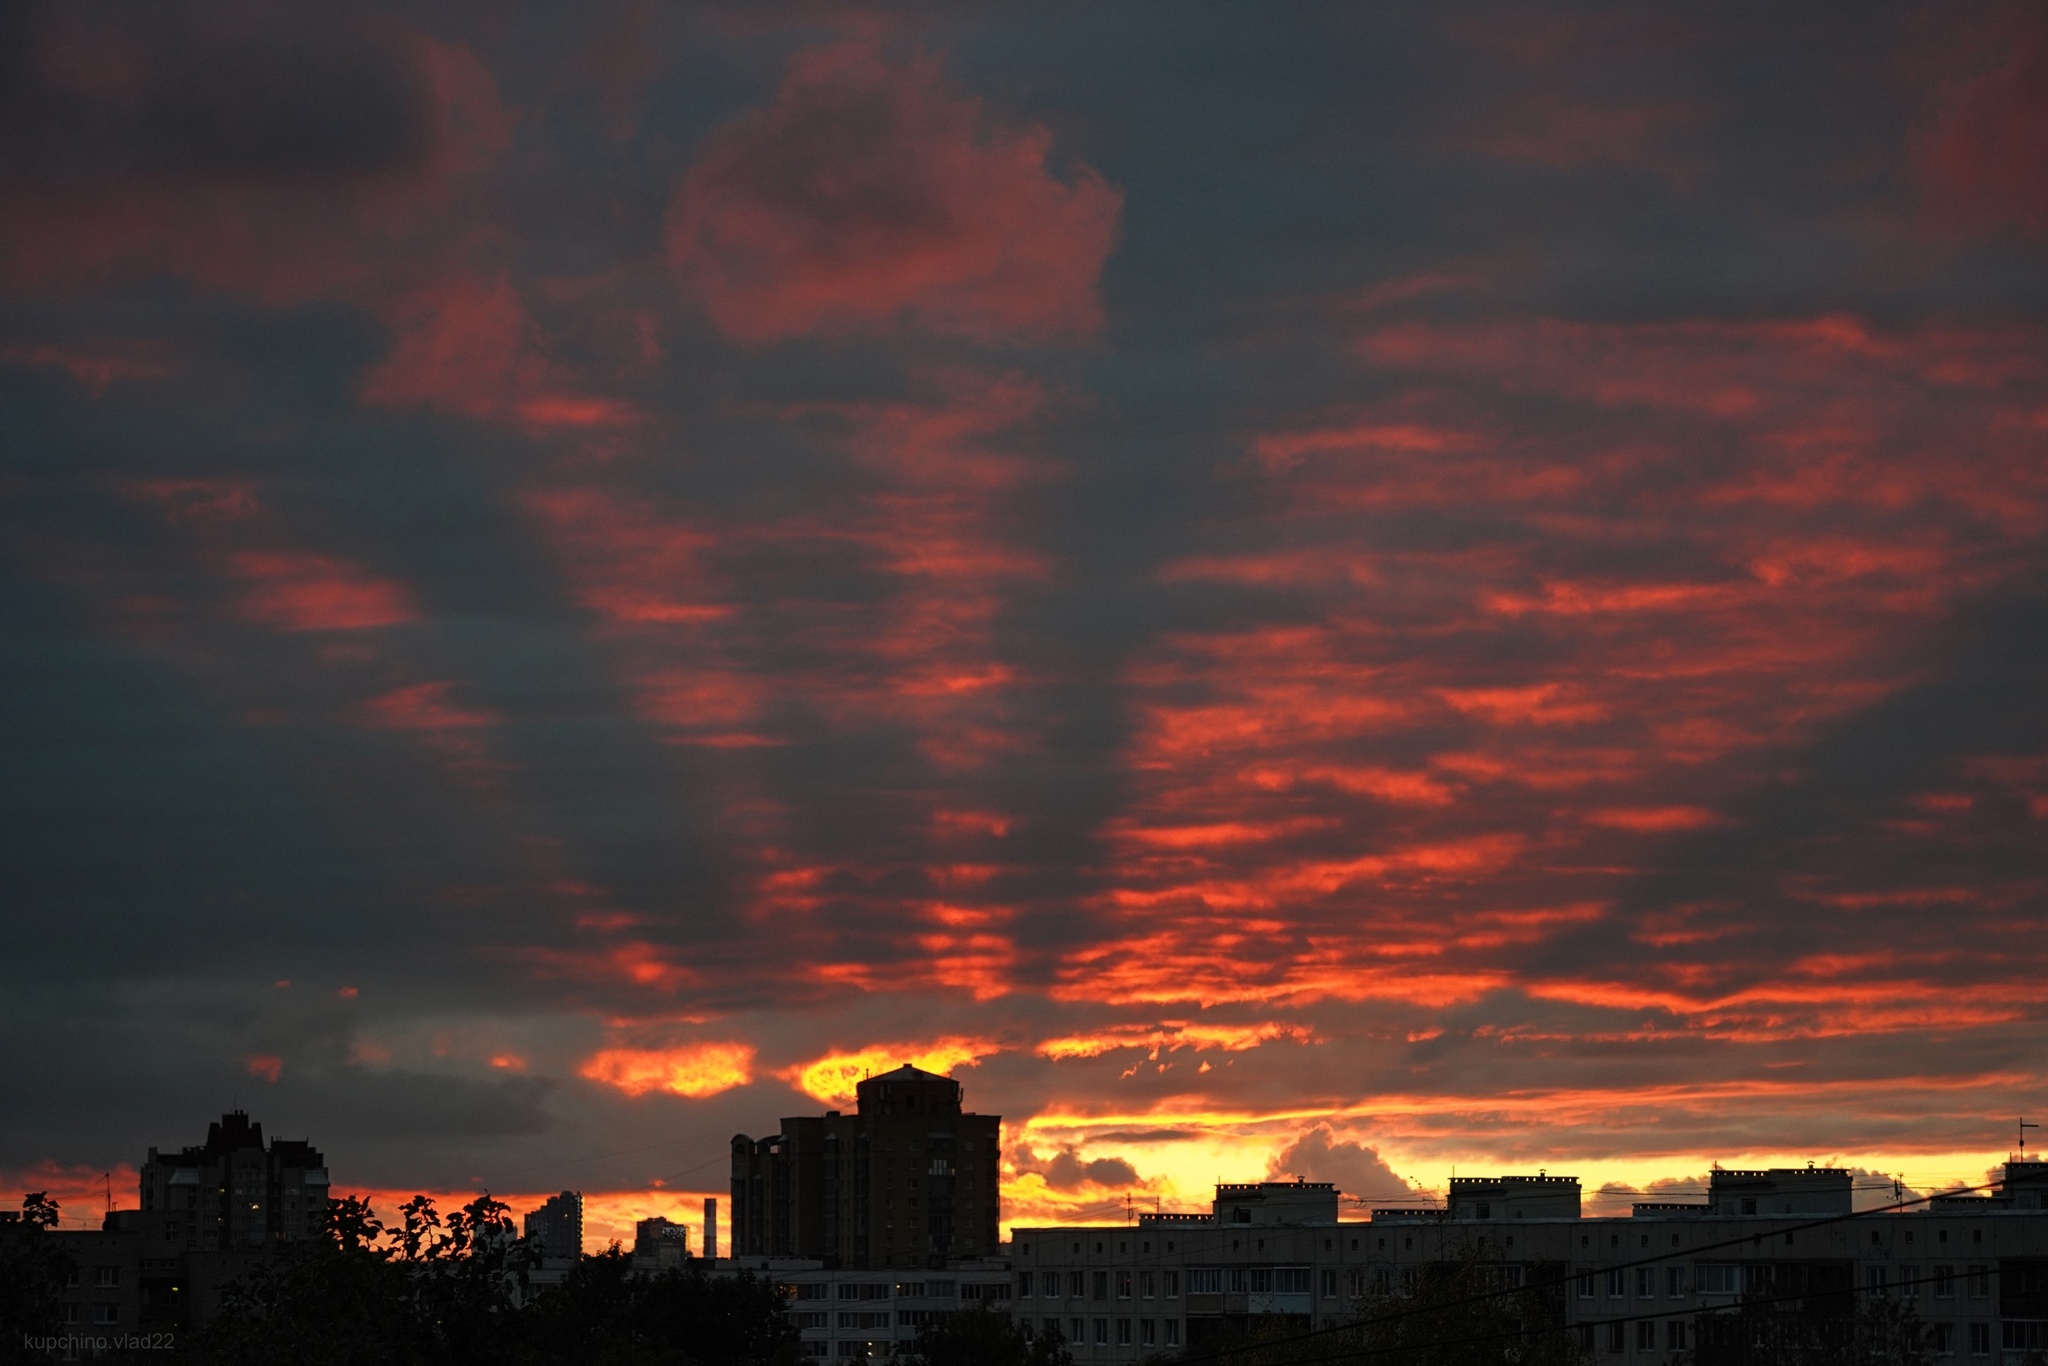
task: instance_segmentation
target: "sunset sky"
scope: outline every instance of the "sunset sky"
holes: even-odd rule
[[[1301,1174],[1381,1204],[1491,1170],[1574,1172],[1612,1208],[1726,1165],[1831,1160],[1927,1188],[1983,1179],[2048,1090],[2048,12],[2031,3],[1329,4],[129,5],[72,0],[7,8],[0,52],[0,1201],[49,1186],[81,1217],[232,1105],[325,1151],[342,1190],[589,1194],[595,1240],[723,1190],[726,1139],[849,1101],[862,1074],[911,1061],[962,1079],[970,1108],[1005,1116],[1005,1225],[1202,1205],[1212,1181]]]

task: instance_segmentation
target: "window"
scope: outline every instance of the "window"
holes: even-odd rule
[[[1595,1330],[1594,1325],[1587,1323],[1576,1325],[1576,1335],[1580,1351],[1584,1354],[1591,1355],[1595,1349]]]
[[[1954,1344],[1953,1323],[1938,1323],[1931,1326],[1929,1330],[1930,1345],[1937,1356],[1952,1356],[1954,1352]]]
[[[1387,1268],[1379,1268],[1374,1271],[1374,1293],[1379,1296],[1386,1297],[1391,1296],[1393,1283],[1392,1270]]]
[[[1108,1332],[1109,1321],[1105,1318],[1096,1318],[1093,1322],[1095,1345],[1107,1345],[1109,1341]]]
[[[1685,1291],[1684,1267],[1668,1267],[1666,1271],[1666,1289],[1667,1297],[1675,1299],[1683,1298]]]
[[[837,1316],[839,1328],[861,1330],[886,1328],[890,1326],[891,1317],[887,1310],[876,1312],[840,1311]]]
[[[1141,1297],[1151,1299],[1156,1297],[1156,1286],[1157,1282],[1156,1273],[1150,1270],[1139,1273],[1139,1288]]]
[[[1078,1271],[1070,1271],[1067,1275],[1067,1295],[1071,1298],[1082,1298],[1085,1294],[1085,1273]]]
[[[1619,1321],[1607,1323],[1607,1352],[1612,1353],[1622,1353],[1625,1349],[1625,1325]]]
[[[2005,1351],[2027,1354],[2037,1360],[2041,1351],[2048,1346],[2048,1322],[2039,1321],[2005,1320],[2002,1326],[2002,1347]]]
[[[1209,1294],[1221,1294],[1224,1290],[1224,1270],[1219,1268],[1193,1268],[1187,1272],[1188,1293],[1192,1295]]]
[[[1626,1294],[1625,1271],[1618,1269],[1612,1269],[1607,1272],[1606,1294],[1610,1298],[1624,1298]]]
[[[1681,1351],[1686,1349],[1686,1323],[1679,1319],[1666,1320],[1665,1329],[1665,1348],[1671,1351]]]
[[[1169,1347],[1178,1346],[1180,1339],[1180,1321],[1173,1319],[1164,1320],[1163,1328],[1164,1332],[1164,1345]]]
[[[92,1323],[101,1326],[118,1324],[119,1318],[119,1305],[110,1303],[97,1303],[92,1306]],[[1987,1327],[1987,1343],[1988,1341],[1988,1325]]]
[[[1582,1273],[1577,1278],[1577,1294],[1580,1299],[1592,1299],[1595,1295],[1595,1276],[1591,1273]]]
[[[99,1288],[110,1288],[118,1286],[120,1268],[116,1266],[100,1266],[94,1268],[94,1287]]]
[[[824,1329],[830,1326],[830,1313],[826,1311],[808,1311],[796,1313],[793,1317],[799,1330]]]
[[[1180,1293],[1180,1273],[1176,1270],[1167,1270],[1162,1273],[1164,1286],[1164,1293],[1166,1298],[1177,1298]]]
[[[82,1322],[84,1305],[73,1302],[62,1305],[62,1321],[67,1325],[74,1325]]]
[[[1347,1294],[1353,1298],[1363,1297],[1365,1280],[1363,1271],[1354,1269],[1346,1272],[1346,1286]]]
[[[1120,1346],[1129,1346],[1132,1342],[1132,1320],[1128,1318],[1118,1318],[1116,1322],[1116,1343]]]
[[[1031,1272],[1018,1272],[1017,1283],[1017,1293],[1020,1298],[1028,1298],[1032,1296],[1033,1277]]]
[[[1156,1322],[1153,1318],[1141,1319],[1139,1325],[1139,1345],[1148,1348],[1156,1346]]]
[[[1885,1298],[1888,1292],[1888,1268],[1882,1265],[1868,1265],[1866,1269],[1866,1290],[1872,1297]]]
[[[1919,1268],[1911,1264],[1902,1264],[1899,1269],[1899,1292],[1902,1298],[1911,1299],[1917,1298],[1919,1293]]]
[[[1969,1295],[1970,1299],[1984,1299],[1988,1297],[1989,1289],[1989,1276],[1987,1268],[1980,1264],[1971,1264],[1968,1269]]]
[[[1333,1299],[1337,1297],[1337,1272],[1327,1269],[1321,1272],[1321,1296],[1326,1299]]]
[[[1954,1269],[1952,1265],[1937,1264],[1933,1268],[1933,1294],[1935,1299],[1954,1299]]]
[[[1133,1272],[1126,1270],[1116,1272],[1116,1291],[1118,1299],[1130,1299],[1133,1295]]]
[[[1078,1318],[1070,1319],[1071,1332],[1068,1339],[1078,1345],[1086,1341],[1084,1330],[1084,1320]]]
[[[1990,1355],[1990,1324],[1982,1322],[1973,1322],[1968,1325],[1970,1354],[1974,1357],[1981,1357]]]
[[[1657,1325],[1655,1321],[1645,1320],[1636,1323],[1636,1346],[1638,1350],[1647,1351],[1655,1350],[1657,1339]]]
[[[1636,1291],[1638,1298],[1650,1299],[1656,1296],[1656,1268],[1638,1268],[1636,1280]]]
[[[1106,1301],[1109,1297],[1109,1273],[1105,1271],[1096,1271],[1093,1275],[1093,1290],[1092,1299],[1099,1301]]]

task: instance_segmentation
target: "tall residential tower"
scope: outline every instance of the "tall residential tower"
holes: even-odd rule
[[[962,1086],[953,1080],[908,1065],[858,1083],[856,1113],[783,1118],[779,1135],[759,1139],[737,1134],[732,1141],[732,1255],[817,1257],[829,1265],[856,1268],[941,1268],[958,1260],[994,1255],[999,1241],[1000,1116],[962,1113]]]

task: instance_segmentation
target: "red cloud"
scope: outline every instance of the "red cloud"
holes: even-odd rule
[[[356,566],[334,558],[302,552],[247,552],[230,556],[229,567],[247,585],[240,605],[244,617],[289,631],[352,630],[396,625],[413,620],[416,614],[403,584],[371,576]]]
[[[711,135],[675,199],[669,226],[670,256],[703,296],[714,322],[731,337],[757,343],[807,334],[872,330],[907,323],[933,331],[981,339],[1086,335],[1101,324],[1095,284],[1115,234],[1122,194],[1085,165],[1064,182],[1046,166],[1052,135],[1042,126],[1011,127],[997,122],[978,100],[954,88],[928,56],[893,64],[863,43],[815,48],[798,56],[771,106],[735,119]]]

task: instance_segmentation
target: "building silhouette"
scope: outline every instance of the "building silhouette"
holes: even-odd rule
[[[1005,1304],[1027,1335],[1062,1337],[1080,1364],[1138,1363],[1158,1353],[1203,1352],[1211,1342],[1243,1332],[1331,1329],[1395,1302],[1438,1267],[1481,1257],[1497,1287],[1535,1291],[1537,1312],[1601,1366],[1740,1366],[1757,1361],[1760,1326],[1744,1307],[1770,1309],[1769,1331],[1802,1343],[1843,1343],[1857,1308],[1892,1300],[1921,1320],[1934,1366],[2032,1366],[2048,1344],[2048,1164],[2015,1158],[1992,1192],[1939,1197],[1903,1210],[1856,1211],[1853,1174],[1840,1168],[1716,1169],[1698,1199],[1637,1202],[1626,1216],[1583,1217],[1577,1178],[1542,1175],[1457,1178],[1444,1205],[1372,1209],[1370,1221],[1343,1218],[1335,1185],[1300,1181],[1219,1185],[1209,1212],[1139,1214],[1135,1223],[1014,1228],[1009,1247],[1014,1291]],[[811,1355],[832,1355],[857,1329],[797,1316]]]
[[[544,1261],[573,1261],[581,1257],[583,1245],[584,1204],[581,1192],[563,1191],[524,1216],[523,1227],[525,1235],[536,1240]]]
[[[328,1206],[329,1180],[324,1156],[307,1141],[274,1139],[266,1147],[261,1126],[238,1108],[209,1125],[206,1143],[166,1155],[152,1146],[140,1174],[141,1210],[164,1212],[164,1236],[175,1244],[194,1250],[236,1251],[319,1238]]]
[[[951,1079],[907,1065],[858,1083],[856,1113],[784,1118],[778,1135],[756,1139],[740,1133],[731,1140],[732,1256],[819,1258],[827,1267],[941,1269],[956,1261],[995,1255],[998,1249],[1000,1117],[962,1112],[962,1086]]]

